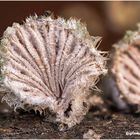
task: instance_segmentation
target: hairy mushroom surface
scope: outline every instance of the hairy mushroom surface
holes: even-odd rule
[[[137,29],[139,30],[133,32],[129,31],[127,33],[123,39],[118,43],[114,45],[114,51],[112,55],[112,60],[111,67],[110,71],[113,77],[114,78],[119,91],[120,91],[120,98],[121,98],[129,104],[132,105],[140,105],[140,89],[139,91],[140,83],[140,29]]]
[[[16,110],[16,108],[22,108],[26,110],[30,110],[32,109],[37,110],[42,113],[47,108],[52,112],[56,113],[56,120],[62,123],[67,124],[69,128],[80,122],[89,109],[90,104],[88,100],[88,96],[92,93],[91,88],[94,88],[98,79],[101,74],[105,74],[107,70],[106,71],[105,65],[106,61],[106,57],[104,57],[104,53],[96,49],[101,38],[97,37],[90,36],[85,26],[78,20],[71,18],[68,20],[59,17],[55,19],[50,16],[39,16],[35,15],[35,16],[26,19],[26,21],[21,25],[17,23],[13,23],[12,27],[8,27],[4,33],[3,37],[1,41],[1,51],[3,63],[2,66],[2,71],[3,81],[4,85],[12,91],[2,98],[11,106],[14,106]]]

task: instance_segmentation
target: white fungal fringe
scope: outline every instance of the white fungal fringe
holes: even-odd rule
[[[46,16],[39,17],[36,15],[33,17],[27,18],[25,23],[21,25],[15,22],[12,27],[8,27],[4,33],[2,41],[2,45],[5,49],[4,58],[6,60],[3,66],[2,71],[4,77],[3,82],[7,88],[11,89],[12,93],[6,95],[3,99],[11,106],[13,105],[15,108],[20,107],[27,110],[33,109],[41,112],[47,108],[56,113],[57,115],[57,121],[67,124],[71,127],[82,120],[84,115],[86,114],[88,110],[90,105],[87,98],[91,93],[90,88],[94,87],[98,79],[101,74],[105,74],[107,71],[105,68],[106,58],[102,52],[97,50],[98,44],[100,41],[100,37],[91,37],[87,31],[86,26],[80,23],[80,21],[72,18],[68,20],[61,18],[54,19],[51,17],[44,17]]]

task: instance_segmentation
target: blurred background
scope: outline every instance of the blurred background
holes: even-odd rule
[[[16,2],[0,2],[0,35],[1,37],[3,33],[7,26],[11,26],[13,22],[17,22],[22,23],[26,17],[30,15],[34,15],[34,13],[38,14],[39,15],[44,13],[44,11],[49,10],[53,12],[55,16],[61,16],[67,18],[72,17],[76,17],[81,19],[81,21],[87,24],[88,31],[90,32],[90,35],[97,36],[103,36],[101,46],[100,48],[103,50],[107,50],[111,49],[111,45],[116,42],[123,37],[124,34],[126,30],[133,30],[137,29],[136,25],[140,20],[140,15],[139,17],[140,9],[140,2],[125,2],[121,1],[115,2],[93,2],[61,2],[53,2],[55,1],[50,2],[46,1],[40,2],[34,2],[32,1],[28,2],[26,1],[22,2],[18,2],[14,1]]]
[[[22,23],[26,17],[30,16],[35,14],[40,15],[44,14],[44,11],[49,10],[53,12],[55,16],[60,16],[66,18],[74,17],[82,19],[81,20],[81,21],[87,24],[88,32],[89,30],[90,35],[95,36],[101,36],[102,38],[102,42],[100,48],[102,50],[110,50],[113,43],[114,43],[121,39],[124,35],[127,29],[128,30],[133,30],[137,29],[137,23],[140,22],[140,2],[125,2],[121,1],[115,2],[93,2],[53,2],[55,1],[49,2],[45,1],[41,2],[32,2],[34,1],[28,2],[27,1],[21,2],[16,1],[14,2],[0,2],[0,37],[2,37],[3,33],[7,27],[12,25],[13,21],[14,22]],[[4,106],[0,105],[0,113],[3,108],[3,107]],[[2,110],[6,112],[8,110]]]

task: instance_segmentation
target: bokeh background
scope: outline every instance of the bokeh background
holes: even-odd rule
[[[89,30],[90,35],[97,36],[101,36],[102,38],[102,42],[100,45],[100,49],[103,50],[110,50],[113,44],[122,38],[127,30],[133,30],[137,29],[137,23],[140,22],[140,15],[139,17],[140,9],[140,2],[125,2],[121,1],[115,2],[99,2],[95,1],[91,2],[60,2],[56,1],[58,2],[51,1],[53,2],[41,1],[43,2],[35,1],[29,1],[31,2],[25,1],[16,1],[14,2],[0,2],[0,37],[2,37],[3,33],[7,27],[12,25],[13,21],[14,22],[22,23],[25,19],[27,17],[36,13],[38,15],[42,15],[47,10],[51,11],[53,12],[55,17],[60,16],[66,18],[75,17],[81,19],[81,21],[87,24],[88,32]],[[3,112],[8,112],[9,110],[6,104],[4,104],[6,103],[0,104],[0,113]],[[0,92],[5,94],[5,91],[2,91],[2,88],[0,88]],[[2,95],[4,94],[0,94],[0,100]]]
[[[35,13],[39,15],[44,13],[44,11],[49,10],[53,12],[55,16],[61,16],[67,18],[72,17],[76,17],[81,19],[81,21],[87,24],[88,31],[89,31],[91,35],[96,36],[102,36],[102,42],[100,48],[103,50],[107,50],[111,49],[111,45],[116,42],[123,37],[124,34],[126,30],[133,30],[137,29],[136,25],[140,20],[140,15],[139,17],[140,9],[140,2],[125,2],[121,1],[115,2],[93,2],[61,2],[53,2],[55,1],[49,2],[45,1],[39,2],[39,1],[34,2],[32,1],[28,2],[26,1],[22,2],[18,1],[20,2],[0,2],[0,35],[1,37],[3,33],[7,26],[11,26],[13,22],[17,22],[22,23],[26,17],[30,15],[34,15]]]

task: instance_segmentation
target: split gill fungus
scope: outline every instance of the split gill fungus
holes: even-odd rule
[[[100,75],[105,74],[107,71],[106,66],[105,68],[107,58],[105,56],[104,52],[97,50],[100,41],[100,37],[96,37],[90,36],[87,30],[85,25],[78,20],[73,18],[66,20],[60,17],[55,19],[50,16],[39,16],[35,15],[26,19],[26,21],[21,25],[17,23],[13,23],[12,27],[8,27],[4,33],[1,42],[2,70],[3,82],[4,86],[12,91],[6,94],[3,98],[10,106],[14,106],[14,108],[21,108],[25,110],[32,110],[30,109],[38,110],[40,113],[47,109],[56,114],[56,121],[63,123],[71,127],[80,122],[88,111],[90,104],[88,100],[89,95],[91,95],[93,91],[90,89],[95,87]]]
[[[128,104],[131,107],[133,107],[134,111],[139,112],[140,110],[140,89],[139,91],[140,85],[140,43],[140,26],[137,31],[127,31],[127,32],[123,39],[121,40],[117,43],[113,45],[114,49],[111,54],[111,64],[109,70],[109,72],[112,76],[114,80],[119,92],[119,96],[118,97]]]

